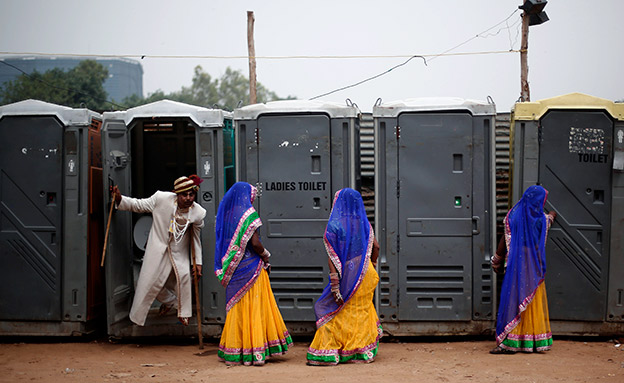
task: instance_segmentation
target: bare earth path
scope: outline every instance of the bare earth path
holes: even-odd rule
[[[103,339],[86,342],[62,340],[60,344],[46,339],[44,344],[26,338],[24,342],[0,339],[0,382],[187,382],[330,382],[334,383],[393,382],[616,382],[624,383],[624,346],[609,340],[556,340],[552,351],[540,354],[492,355],[487,352],[494,346],[494,341],[457,339],[436,341],[413,339],[409,341],[392,339],[382,342],[377,360],[371,364],[354,364],[335,367],[311,367],[304,364],[309,339],[299,339],[286,356],[274,357],[263,367],[227,366],[217,360],[216,354],[218,343],[208,342],[201,354],[196,344],[182,343],[127,342],[112,344]]]

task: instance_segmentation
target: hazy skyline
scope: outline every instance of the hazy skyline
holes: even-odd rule
[[[520,0],[478,1],[388,1],[384,3],[362,0],[300,2],[284,1],[185,1],[174,2],[136,0],[132,1],[24,0],[0,0],[0,54],[42,53],[47,54],[130,56],[139,60],[144,69],[143,86],[146,95],[159,89],[168,93],[190,85],[194,66],[199,65],[214,78],[220,77],[228,66],[248,76],[247,45],[247,10],[254,11],[256,21],[254,34],[258,81],[282,97],[290,95],[307,99],[353,84],[382,73],[404,62],[412,55],[425,55],[427,65],[417,58],[371,81],[324,97],[324,100],[341,102],[349,98],[364,111],[370,111],[377,98],[387,101],[418,97],[445,96],[484,100],[490,95],[500,111],[509,111],[520,95],[520,60],[517,51],[520,46]],[[620,40],[624,33],[624,1],[612,0],[581,1],[577,0],[550,0],[545,9],[551,21],[529,28],[529,77],[532,101],[577,92],[613,100],[624,99],[624,53]],[[447,56],[433,56],[454,48]],[[333,56],[321,60],[318,56]]]

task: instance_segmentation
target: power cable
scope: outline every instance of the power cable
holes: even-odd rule
[[[347,89],[354,87],[382,76],[399,67],[405,65],[414,58],[418,57],[423,59],[425,66],[427,65],[427,61],[426,61],[425,57],[418,55],[414,55],[408,59],[404,62],[393,67],[383,72],[351,85],[345,86],[323,94],[310,98],[312,100],[325,96]]]
[[[89,58],[138,58],[175,59],[223,59],[227,60],[234,59],[243,59],[247,60],[251,56],[225,56],[203,55],[116,55],[80,54],[47,53],[39,52],[10,52],[0,51],[0,55],[33,56]],[[400,58],[410,58],[414,56],[409,54],[397,54],[395,55],[302,55],[280,56],[256,56],[251,58],[269,60],[291,60],[314,59],[377,59]],[[502,51],[492,51],[464,52],[452,54],[443,53],[443,54],[423,54],[417,55],[423,57],[446,56],[451,56],[460,55],[464,56],[490,54],[508,53],[511,51],[506,50]]]
[[[454,50],[464,45],[477,38],[484,36],[486,36],[482,38],[492,37],[485,34],[503,23],[507,22],[512,16],[518,12],[518,8],[506,18],[500,22],[478,34],[457,45],[445,51],[429,60],[431,61],[440,56],[444,56],[449,52]],[[502,27],[499,31],[491,36],[496,36],[503,29]],[[510,52],[514,50],[510,50]]]
[[[389,69],[383,72],[351,85],[348,85],[313,97],[309,99],[312,100],[322,97],[347,89],[351,88],[380,77],[388,73],[393,70],[406,64],[415,57],[419,57],[423,59],[426,67],[427,65],[427,61],[423,55],[414,55],[404,62]],[[518,10],[516,9],[506,18],[502,21],[469,39],[445,51],[440,54],[434,55],[429,61],[436,59],[438,57],[449,54],[448,52],[452,51],[485,34],[485,38],[490,37],[486,33],[500,25],[507,22]],[[507,28],[500,28],[493,36],[498,35],[502,30]],[[514,51],[511,48],[509,52]]]
[[[425,66],[427,66],[427,61],[426,57],[430,57],[429,62],[439,57],[445,56],[474,55],[505,53],[510,53],[519,52],[519,50],[514,50],[513,46],[517,41],[518,31],[515,40],[512,44],[510,30],[519,22],[517,21],[509,26],[508,20],[518,12],[518,8],[506,18],[500,22],[457,45],[441,53],[432,55],[369,55],[365,56],[347,55],[334,56],[328,55],[310,56],[312,55],[288,56],[257,56],[253,58],[258,59],[282,60],[291,59],[355,59],[388,58],[408,57],[408,59],[402,63],[394,66],[383,72],[352,84],[325,93],[309,99],[312,100],[322,97],[357,86],[380,77],[390,72],[395,69],[405,65],[414,58],[418,57],[423,59]],[[54,56],[88,57],[101,58],[137,58],[142,60],[146,58],[185,59],[249,59],[249,56],[227,56],[205,55],[149,55],[143,54],[119,55],[85,54],[47,53],[25,52],[0,52],[0,54],[8,54],[31,55]],[[496,36],[503,30],[507,30],[509,35],[510,45],[510,51],[471,52],[450,54],[448,53],[464,45],[477,38],[486,38]],[[0,60],[3,63],[16,69],[30,77],[27,73],[12,65]],[[487,33],[490,31],[504,23],[506,27],[502,27],[493,33]],[[108,100],[103,100],[119,108],[124,108]],[[46,85],[57,88],[55,85],[45,83]]]

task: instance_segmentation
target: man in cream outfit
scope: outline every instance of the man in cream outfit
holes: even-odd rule
[[[158,191],[148,198],[137,199],[121,195],[118,188],[114,185],[113,190],[117,209],[141,213],[151,213],[153,219],[129,317],[135,324],[143,326],[154,298],[161,302],[160,314],[164,315],[170,310],[177,307],[179,321],[186,326],[192,314],[192,302],[191,293],[192,289],[191,262],[189,251],[192,238],[197,269],[192,272],[201,277],[202,254],[200,234],[206,212],[200,205],[194,202],[198,187],[202,181],[196,174],[188,177],[179,177],[174,184],[174,192]]]

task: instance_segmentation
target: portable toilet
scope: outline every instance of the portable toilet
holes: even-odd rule
[[[558,214],[549,232],[546,247],[547,268],[545,284],[548,296],[549,312],[553,334],[621,334],[624,328],[624,104],[579,93],[573,93],[539,101],[517,103],[512,113],[512,202],[517,202],[527,187],[539,183],[549,192],[545,207],[546,211],[554,210]]]
[[[3,286],[0,290],[0,335],[81,335],[95,331],[99,319],[104,319],[104,277],[99,265],[102,248],[102,218],[101,117],[98,113],[85,109],[76,109],[35,100],[27,100],[0,107],[0,211],[0,280]]]
[[[171,192],[175,179],[183,175],[198,174],[202,179],[196,202],[207,210],[201,235],[203,264],[207,271],[212,267],[215,242],[214,220],[219,202],[227,189],[234,182],[232,124],[231,113],[217,109],[209,109],[168,100],[164,100],[122,111],[103,113],[104,186],[106,214],[111,203],[110,186],[117,185],[122,194],[137,198],[147,198],[158,190]],[[151,215],[113,211],[108,238],[107,254],[105,258],[108,334],[112,337],[123,337],[165,335],[180,336],[197,335],[195,306],[189,327],[178,324],[174,310],[168,316],[158,316],[158,304],[156,300],[143,327],[132,323],[128,317],[151,223]],[[215,321],[204,308],[217,307],[216,296],[209,293],[219,283],[206,274],[200,281],[200,293],[204,335],[209,336],[221,333],[221,324],[210,325]]]
[[[420,98],[384,103],[378,102],[373,108],[375,136],[375,224],[380,250],[379,266],[380,282],[377,306],[385,331],[395,335],[462,334],[479,334],[491,328],[494,315],[493,277],[489,261],[495,250],[495,195],[494,154],[495,105],[489,103],[455,98]]]
[[[317,101],[287,100],[247,106],[234,111],[236,142],[236,164],[238,180],[247,182],[258,187],[258,195],[255,202],[255,206],[263,223],[259,230],[264,246],[273,254],[272,261],[271,284],[277,302],[285,321],[302,323],[300,328],[291,324],[288,329],[293,333],[314,331],[315,316],[313,306],[327,283],[328,269],[327,256],[323,241],[324,232],[332,207],[334,192],[346,187],[359,189],[360,177],[359,110],[354,104],[340,104]]]

